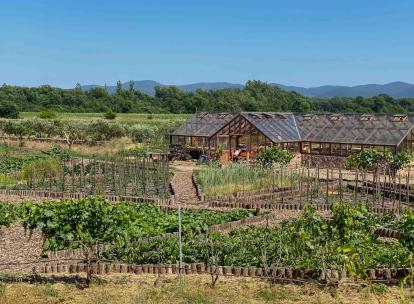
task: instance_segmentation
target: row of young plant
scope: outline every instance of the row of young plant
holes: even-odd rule
[[[235,211],[226,213],[203,210],[182,212],[183,237],[182,242],[183,258],[186,263],[200,262],[210,265],[272,267],[288,267],[311,270],[330,269],[346,270],[359,277],[364,278],[365,268],[413,268],[414,242],[414,211],[408,210],[394,223],[399,233],[399,241],[385,241],[374,234],[377,227],[386,217],[378,221],[365,204],[352,205],[344,203],[336,203],[332,205],[333,218],[329,221],[322,219],[310,205],[299,218],[276,227],[265,226],[260,227],[254,226],[226,232],[202,233],[210,225],[241,219],[252,214],[247,211]],[[65,200],[59,203],[36,203],[28,202],[18,207],[8,204],[0,204],[0,225],[6,225],[19,220],[29,229],[40,229],[45,237],[45,248],[54,250],[78,247],[83,248],[88,267],[88,277],[91,278],[91,263],[93,259],[118,261],[141,264],[158,264],[177,263],[179,259],[179,248],[177,235],[162,235],[167,232],[177,232],[177,211],[162,212],[152,205],[111,204],[100,198],[89,198],[78,201]],[[105,252],[99,252],[99,246],[93,246],[105,243]],[[159,236],[155,238],[145,238],[151,236]]]
[[[286,167],[294,157],[294,154],[277,146],[263,148],[259,150],[255,161],[249,164],[243,163],[231,163],[224,167],[214,159],[194,170],[196,180],[204,195],[217,196],[247,191],[277,189],[290,187],[294,184],[298,177],[297,172],[286,170]]]
[[[178,217],[177,210],[161,211],[157,206],[150,204],[119,203],[115,204],[110,203],[101,197],[89,197],[78,200],[63,200],[56,202],[45,201],[41,202],[35,202],[27,201],[19,206],[4,202],[0,204],[0,227],[19,221],[28,229],[40,229],[45,237],[44,250],[58,250],[70,248],[87,247],[98,244],[110,244],[116,247],[124,247],[126,251],[130,246],[142,238],[157,236],[167,233],[173,233],[178,231]],[[209,226],[238,220],[254,215],[248,210],[237,210],[226,212],[210,210],[182,210],[182,230],[185,234],[205,232]]]
[[[308,207],[298,219],[290,222],[285,222],[277,227],[263,227],[254,226],[235,230],[228,232],[217,232],[205,234],[186,233],[183,238],[183,258],[186,263],[202,262],[208,265],[244,266],[267,267],[272,266],[314,270],[325,269],[345,269],[354,273],[363,275],[363,269],[387,267],[412,267],[413,263],[414,243],[414,213],[407,210],[398,222],[400,237],[399,241],[387,242],[378,237],[374,232],[377,226],[374,216],[365,205],[361,204],[354,206],[344,203],[335,203],[333,207],[333,220],[328,222],[321,218],[312,207]],[[130,263],[145,264],[159,264],[176,263],[179,259],[179,249],[176,237],[166,236],[155,240],[149,239],[123,247],[118,245],[105,252],[105,257]]]
[[[213,164],[199,166],[194,172],[196,181],[205,195],[216,196],[230,194],[237,192],[260,190],[274,190],[291,187],[296,184],[299,177],[297,170],[292,170],[281,167],[277,168],[273,167],[248,165],[243,163],[232,163],[224,167]]]
[[[29,138],[57,138],[64,139],[70,149],[76,141],[83,141],[87,143],[93,143],[99,141],[108,141],[115,138],[128,137],[135,143],[150,143],[154,146],[165,147],[168,143],[168,135],[175,126],[174,123],[167,122],[162,124],[152,125],[148,125],[137,123],[131,124],[116,122],[111,122],[104,120],[93,120],[89,122],[64,120],[46,120],[34,118],[32,119],[24,119],[20,120],[4,119],[0,119],[0,133],[5,135],[18,137],[21,140]]]

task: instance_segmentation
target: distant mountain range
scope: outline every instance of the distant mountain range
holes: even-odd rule
[[[352,86],[344,86],[328,85],[316,87],[307,87],[287,86],[275,83],[271,83],[271,85],[276,86],[288,91],[295,91],[306,96],[323,98],[340,97],[354,97],[359,96],[368,97],[380,94],[387,94],[395,98],[404,97],[414,97],[414,84],[411,84],[403,82],[393,82],[381,85],[379,84],[371,84]],[[227,88],[241,88],[245,87],[241,84],[223,82],[203,82],[199,83],[196,83],[180,85],[174,85],[178,88],[184,91],[194,91],[198,89],[213,90]],[[152,80],[144,80],[140,81],[135,81],[135,89],[153,96],[155,93],[155,86],[169,86]],[[100,85],[86,85],[81,87],[85,90],[88,90],[94,87],[105,87]],[[108,91],[111,93],[115,92],[117,86],[107,86]],[[127,90],[129,83],[127,82],[122,85]]]

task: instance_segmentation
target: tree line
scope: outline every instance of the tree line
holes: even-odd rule
[[[79,83],[72,89],[55,88],[47,85],[32,88],[6,85],[0,86],[0,117],[16,117],[20,111],[37,111],[52,110],[60,112],[105,112],[109,110],[120,113],[193,113],[197,111],[270,111],[317,112],[370,112],[385,113],[396,112],[400,113],[414,111],[414,98],[403,98],[395,99],[385,94],[366,98],[360,96],[355,98],[339,97],[326,99],[306,97],[296,92],[289,92],[261,81],[251,80],[241,89],[197,90],[193,92],[186,92],[172,86],[155,88],[155,95],[151,96],[136,90],[132,81],[127,89],[123,88],[121,82],[118,80],[116,92],[111,95],[105,87],[96,87],[84,91]]]

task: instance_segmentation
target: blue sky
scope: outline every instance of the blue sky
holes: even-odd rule
[[[55,86],[72,87],[78,82],[82,84],[113,84],[119,79],[123,81],[150,79],[169,84],[178,84],[206,81],[225,81],[243,83],[250,78],[289,85],[312,86],[327,84],[350,85],[372,83],[384,83],[398,80],[414,83],[414,1],[394,0],[336,0],[270,1],[194,0],[190,1],[170,0],[123,1],[89,0],[43,1],[3,0],[0,7],[0,83],[34,86],[47,83]]]

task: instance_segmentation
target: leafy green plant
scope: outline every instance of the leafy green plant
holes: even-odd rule
[[[8,203],[0,203],[0,228],[3,226],[8,226],[12,223],[17,219],[17,208],[15,205]]]
[[[58,158],[63,161],[67,161],[70,160],[71,156],[72,153],[58,145],[53,145],[49,150],[47,153],[53,157]]]
[[[392,161],[393,157],[392,153],[389,151],[379,151],[370,147],[369,149],[365,149],[359,153],[353,154],[347,157],[345,164],[346,168],[353,169],[373,169],[377,167],[382,162],[386,163]]]
[[[405,209],[400,221],[398,225],[399,239],[399,241],[413,253],[414,253],[414,213],[413,211],[409,209]]]
[[[294,154],[277,146],[273,146],[275,147],[267,147],[260,150],[257,155],[257,162],[263,166],[271,166],[276,164],[281,165],[286,165],[294,158]]]
[[[116,112],[112,111],[112,109],[107,110],[104,114],[104,118],[108,120],[114,120],[116,118],[117,114]]]

